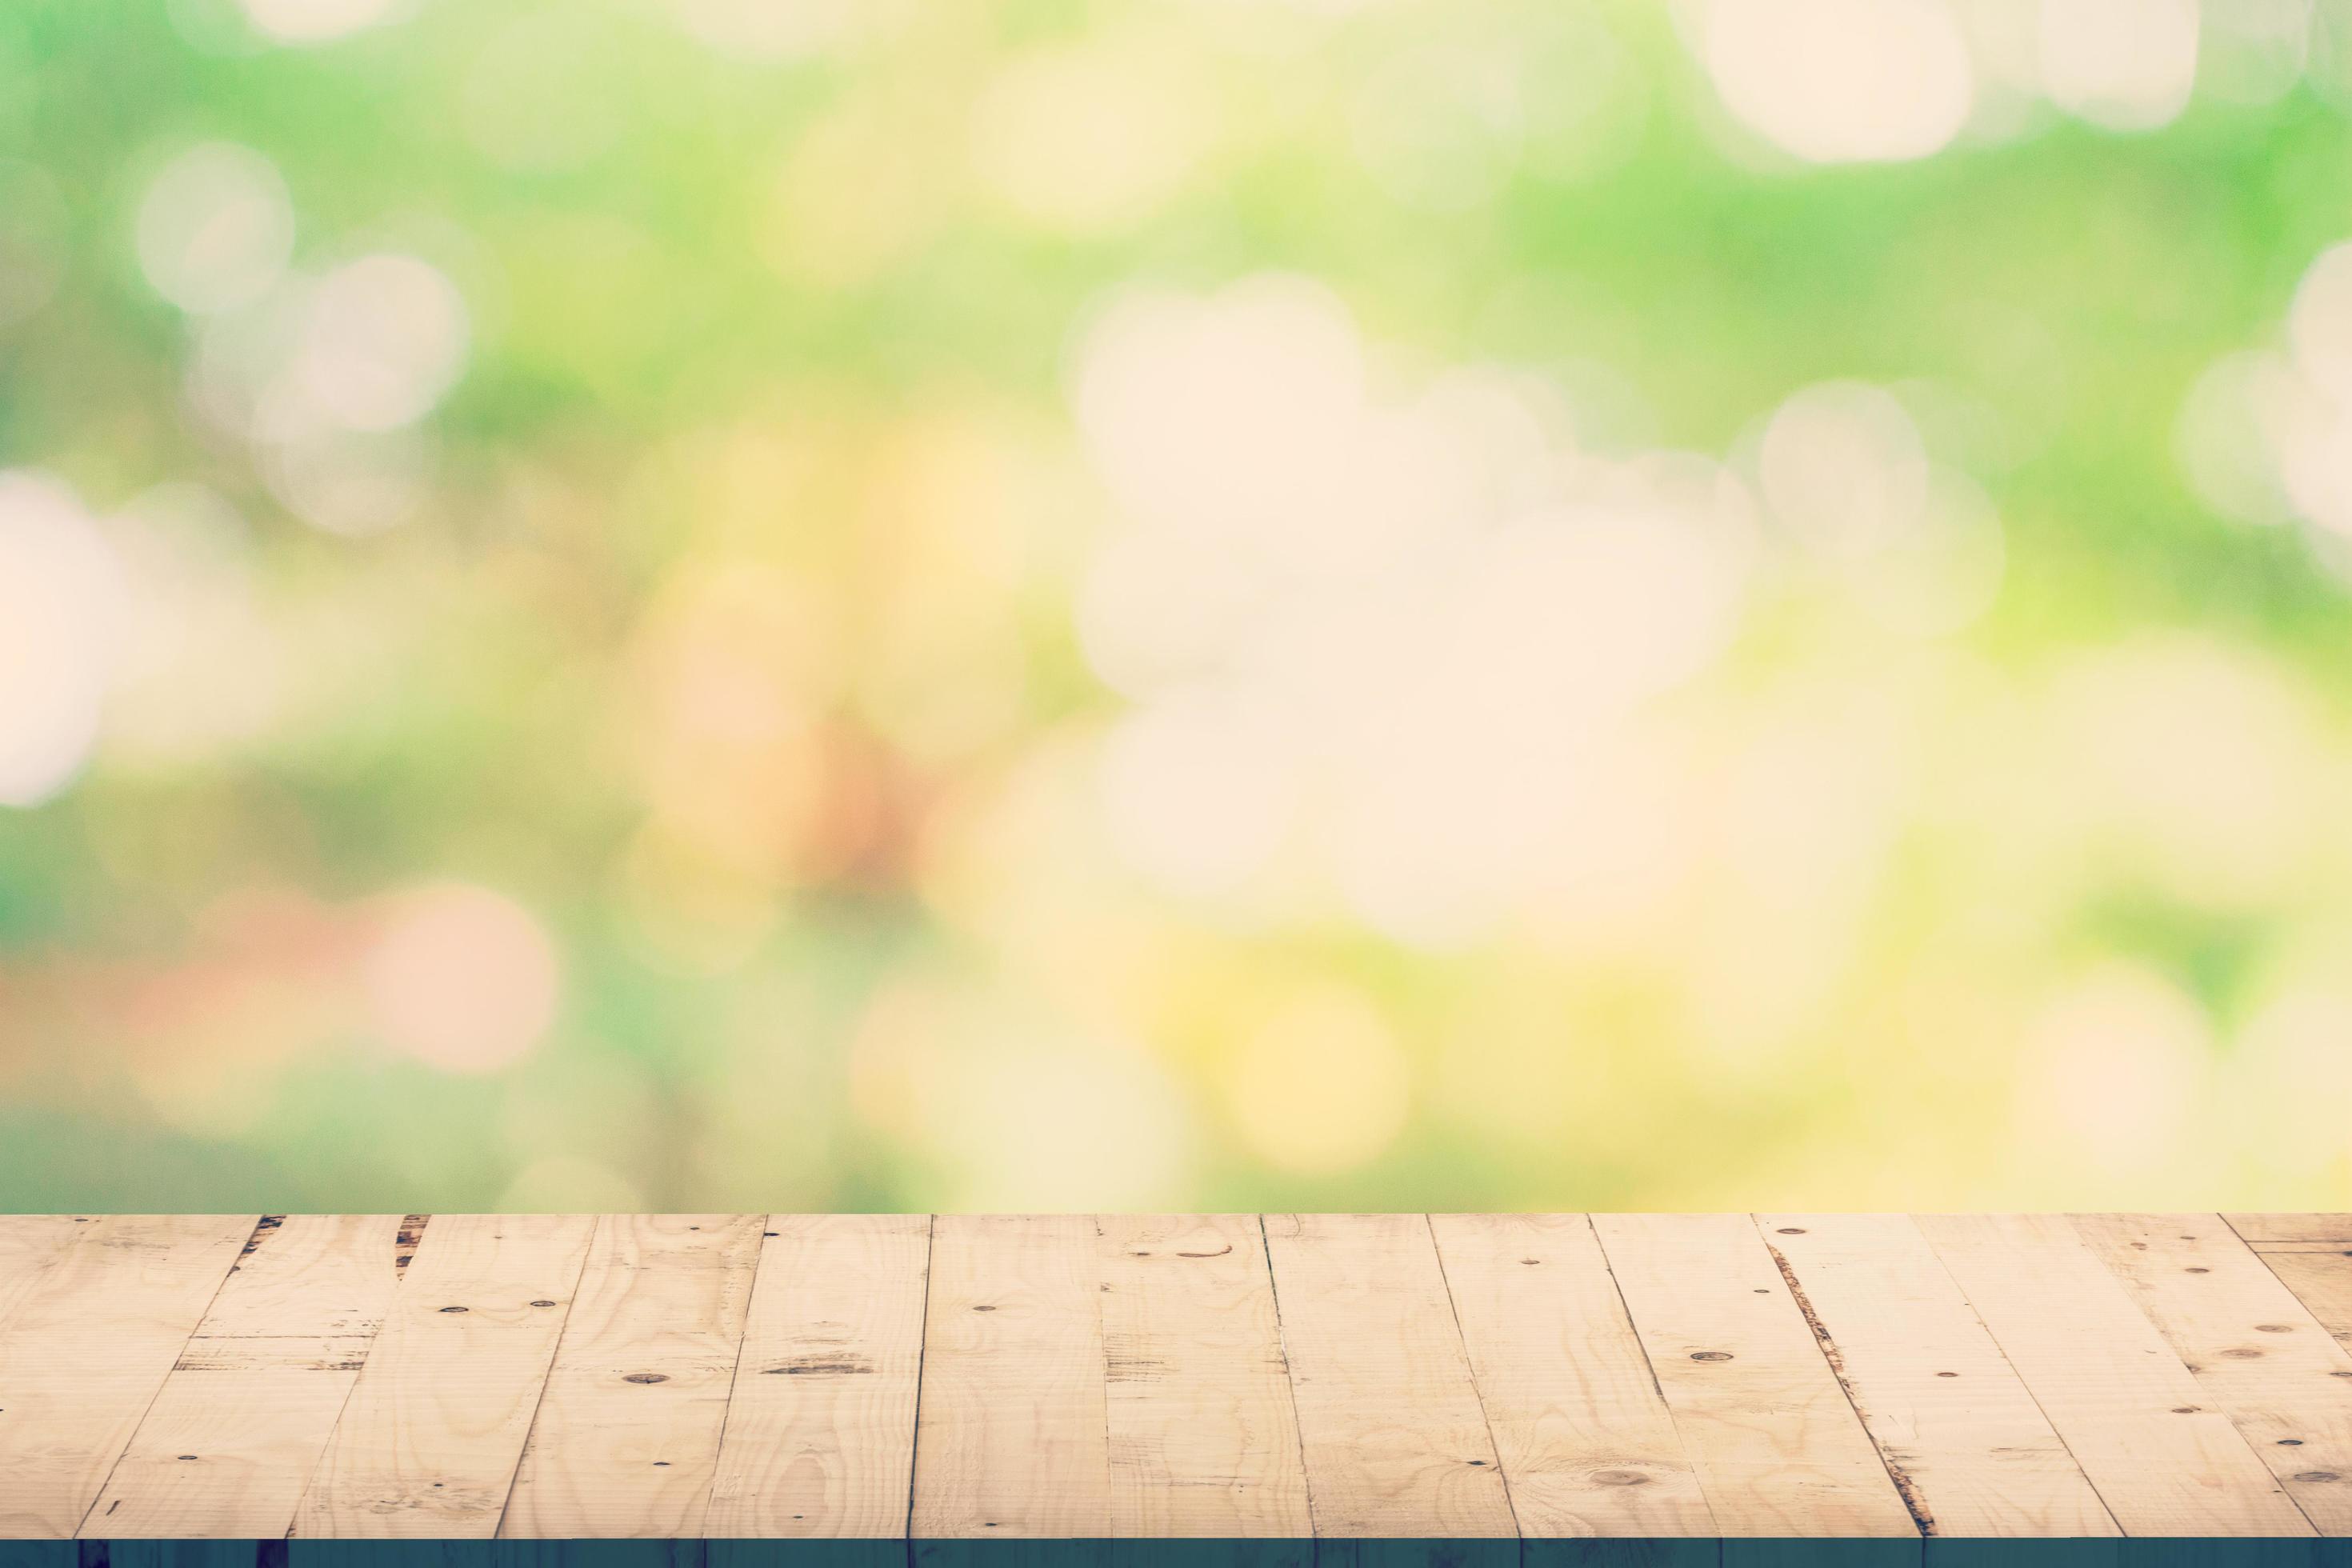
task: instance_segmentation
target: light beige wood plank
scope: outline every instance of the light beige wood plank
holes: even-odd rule
[[[2093,1252],[2129,1286],[2135,1300],[2205,1391],[2205,1402],[2224,1411],[2302,1511],[2324,1535],[2352,1535],[2352,1358],[2218,1215],[2077,1215],[2074,1226]]]
[[[2066,1216],[2048,1215],[1918,1215],[1916,1221],[2127,1536],[2309,1535],[2312,1528],[2114,1276],[2092,1255]]]
[[[897,1538],[907,1529],[931,1221],[926,1215],[775,1215],[761,1246],[706,1528],[712,1538]]]
[[[762,1215],[606,1215],[600,1220],[499,1530],[500,1537],[578,1539],[696,1538],[702,1533],[766,1219]]]
[[[1097,1231],[1094,1218],[1081,1215],[939,1215],[934,1222],[918,1435],[913,1474],[912,1532],[919,1538],[1109,1538],[1112,1530]]]
[[[394,1296],[398,1215],[290,1215],[257,1232],[179,1357],[82,1529],[83,1535],[104,1538],[257,1539],[283,1536],[290,1526],[304,1487],[329,1439]]]
[[[299,1510],[294,1534],[310,1538],[486,1539],[495,1535],[595,1226],[593,1215],[437,1215],[433,1216]]]
[[[1262,1229],[1255,1215],[1103,1215],[1100,1304],[1107,1365],[1107,1404],[1114,1534],[1121,1539],[1311,1537],[1306,1476]]]
[[[55,1258],[60,1255],[88,1219],[79,1216],[42,1215],[0,1215],[0,1331],[4,1331],[14,1306],[28,1292]]]
[[[1720,1530],[1727,1537],[1916,1537],[1918,1530],[1748,1215],[1593,1215],[1597,1233]]]
[[[2309,1213],[2231,1213],[2222,1216],[2238,1236],[2252,1244],[2297,1244],[2352,1246],[2352,1214],[2315,1212]]]
[[[2263,1262],[2339,1344],[2352,1349],[2352,1247],[2324,1250],[2258,1251]]]
[[[1930,1533],[1969,1537],[2113,1537],[2121,1533],[2091,1485],[1914,1222],[1907,1215],[1883,1214],[1758,1215],[1757,1223],[1850,1399],[1916,1513],[1931,1520]]]
[[[1432,1215],[1430,1219],[1460,1328],[1521,1532],[1527,1537],[1706,1537],[1718,1531],[1588,1217],[1582,1215]]]
[[[1264,1218],[1303,1447],[1316,1535],[1328,1539],[1396,1537],[1503,1538],[1517,1534],[1497,1453],[1487,1427],[1427,1222],[1421,1215],[1279,1215]]]
[[[0,1331],[0,1539],[61,1540],[75,1532],[255,1227],[257,1215],[122,1216],[98,1217],[82,1226],[21,1295]]]

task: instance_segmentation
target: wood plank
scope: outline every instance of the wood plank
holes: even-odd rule
[[[1283,1338],[1290,1366],[1316,1534],[1319,1538],[1507,1538],[1518,1533],[1499,1459],[1486,1422],[1427,1220],[1421,1215],[1284,1215],[1265,1219]]]
[[[299,1510],[293,1533],[307,1537],[479,1540],[495,1535],[595,1226],[592,1215],[434,1215]]]
[[[706,1527],[713,1537],[893,1539],[904,1536],[908,1525],[931,1222],[925,1215],[773,1215],[767,1221]]]
[[[764,1215],[614,1215],[601,1217],[498,1532],[505,1538],[642,1539],[701,1536],[765,1226]]]
[[[290,1526],[305,1484],[333,1431],[399,1282],[395,1258],[400,1215],[291,1215],[258,1229],[183,1351],[81,1531],[104,1538],[257,1539],[283,1536]]]
[[[2325,1250],[2269,1251],[2258,1253],[2263,1263],[2339,1344],[2352,1349],[2352,1247]]]
[[[2230,1421],[2213,1404],[2112,1273],[2093,1256],[2065,1216],[2046,1215],[1917,1215],[1918,1224],[2127,1536],[2309,1535],[2312,1529]]]
[[[1476,1384],[1522,1534],[1528,1539],[1579,1537],[1709,1537],[1717,1533],[1712,1514],[1587,1216],[1580,1215],[1432,1215],[1430,1221]]]
[[[1914,1221],[1903,1215],[1759,1215],[1756,1222],[1849,1398],[1916,1515],[1931,1521],[1927,1533],[1968,1537],[2113,1537],[2121,1531]]]
[[[2352,1535],[2352,1358],[2217,1215],[2077,1215],[2074,1226],[2094,1253],[2130,1287],[2135,1300],[2205,1391],[2206,1402],[2224,1411],[2303,1512],[2324,1535]]]
[[[1066,1215],[940,1215],[934,1220],[910,1527],[917,1539],[1108,1539],[1112,1530],[1097,1228],[1093,1217]]]
[[[2352,1213],[2230,1213],[2221,1216],[2239,1237],[2252,1245],[2352,1245]]]
[[[1102,1310],[1114,1536],[1129,1540],[1311,1538],[1306,1475],[1263,1231],[1255,1215],[1116,1215],[1102,1217]]]
[[[89,1220],[70,1215],[0,1215],[0,1331],[4,1331],[14,1306],[26,1295]]]
[[[1746,1215],[1594,1215],[1595,1228],[1718,1525],[1727,1537],[1916,1537],[1920,1532],[1751,1221]]]
[[[83,1226],[17,1300],[0,1339],[0,1536],[57,1541],[74,1534],[257,1224],[257,1215],[123,1216],[99,1217]]]

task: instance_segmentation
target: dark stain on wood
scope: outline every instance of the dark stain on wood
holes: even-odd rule
[[[824,1377],[871,1374],[875,1367],[862,1356],[835,1354],[824,1356],[812,1355],[793,1358],[761,1369],[763,1375],[818,1376]]]
[[[404,1216],[396,1234],[394,1263],[395,1271],[404,1273],[425,1234],[430,1216],[423,1215],[408,1215]]]

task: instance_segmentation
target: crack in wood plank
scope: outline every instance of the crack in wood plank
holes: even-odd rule
[[[1782,1251],[1768,1240],[1765,1246],[1795,1303],[1813,1334],[1832,1373],[1864,1429],[1872,1434],[1874,1447],[1898,1494],[1924,1537],[1938,1534],[1933,1514],[1914,1477],[1885,1444],[1877,1441],[1869,1413],[1862,1401],[1831,1331],[1819,1314],[1796,1273]]]

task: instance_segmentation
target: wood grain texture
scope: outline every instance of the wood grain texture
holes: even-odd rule
[[[706,1527],[714,1537],[894,1539],[907,1532],[932,1220],[927,1215],[775,1215],[767,1221]]]
[[[73,1536],[257,1223],[257,1215],[126,1216],[96,1217],[82,1225],[17,1298],[0,1333],[0,1537],[54,1540]]]
[[[1745,1215],[1594,1215],[1595,1228],[1720,1529],[1727,1537],[1917,1537],[1919,1530],[1749,1217]]]
[[[1518,1533],[1498,1456],[1489,1434],[1427,1220],[1420,1215],[1289,1215],[1265,1216],[1265,1226],[1298,1419],[1316,1534],[1322,1539],[1398,1537],[1505,1538]]]
[[[2325,1535],[2352,1535],[2352,1358],[2218,1215],[2079,1215],[2074,1225],[2093,1252],[2129,1286],[2136,1300],[2215,1405],[2226,1413],[2307,1519]]]
[[[2236,1233],[2250,1244],[2315,1245],[2352,1245],[2352,1213],[2229,1213],[2222,1216]]]
[[[294,1533],[300,1536],[396,1539],[480,1539],[495,1536],[595,1226],[591,1215],[458,1215],[433,1217],[298,1511]]]
[[[2064,1215],[1919,1215],[1918,1224],[2127,1536],[2306,1535],[2313,1530],[2222,1411],[2219,1410],[2126,1292],[2121,1281],[2095,1258]]]
[[[4,1332],[15,1305],[29,1291],[57,1257],[60,1255],[87,1220],[79,1216],[37,1215],[0,1215],[0,1332]]]
[[[2327,1216],[2055,1215],[583,1216],[0,1217],[0,1568],[2057,1568],[2352,1567],[2352,1247]]]
[[[81,1531],[110,1539],[257,1539],[286,1535],[311,1471],[326,1447],[399,1283],[394,1260],[399,1215],[294,1215],[263,1223],[185,1345]]]
[[[1523,1536],[1530,1539],[1580,1537],[1710,1537],[1717,1533],[1714,1519],[1587,1215],[1433,1215],[1429,1217],[1474,1375]]]
[[[765,1215],[602,1215],[499,1530],[501,1536],[609,1539],[696,1537],[702,1533],[765,1224]]]
[[[938,1216],[934,1221],[910,1526],[918,1539],[1108,1539],[1113,1531],[1097,1226],[1090,1215]]]
[[[1761,1215],[1757,1224],[1882,1457],[1932,1533],[1963,1537],[2116,1536],[2119,1530],[2067,1449],[1914,1222],[1903,1215]]]
[[[1128,1540],[1307,1538],[1312,1535],[1306,1474],[1262,1226],[1255,1215],[1204,1215],[1169,1216],[1111,1215],[1101,1218],[1101,1289],[1113,1534]]]
[[[2322,1251],[2301,1248],[2258,1252],[2257,1256],[2339,1344],[2352,1349],[2352,1247],[2331,1247]]]

